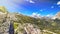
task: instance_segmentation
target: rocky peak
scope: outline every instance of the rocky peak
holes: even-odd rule
[[[60,17],[60,12],[59,12],[55,15],[58,17]]]
[[[60,11],[58,12],[57,12],[55,16],[52,17],[52,19],[56,19],[56,18],[60,19]]]

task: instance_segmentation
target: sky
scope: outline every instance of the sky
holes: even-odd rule
[[[30,16],[31,15],[44,16],[52,16],[56,14],[56,13],[60,11],[60,0],[0,0],[0,6],[5,6],[8,11],[11,12],[16,12],[26,15]]]

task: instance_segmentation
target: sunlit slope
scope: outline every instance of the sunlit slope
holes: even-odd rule
[[[0,12],[7,13],[7,11],[5,7],[4,6],[0,6]]]

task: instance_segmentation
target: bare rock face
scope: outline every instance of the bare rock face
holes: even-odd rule
[[[17,29],[14,30],[17,32],[17,34],[42,34],[41,30],[35,27],[35,25],[29,23],[22,24],[23,25],[19,24],[19,26],[17,27]],[[21,26],[20,25],[21,25]]]
[[[9,14],[1,12],[0,13],[0,34],[9,34],[9,29],[11,29],[10,26],[12,24],[9,24],[14,22],[11,22],[16,20],[16,19],[14,14],[11,15],[9,12]]]
[[[8,34],[9,26],[9,21],[7,22],[6,16],[7,15],[1,12],[0,15],[0,34]]]
[[[27,34],[42,34],[41,30],[37,28],[33,28],[35,27],[31,24],[26,24],[26,27],[24,27],[24,31],[25,30]]]
[[[52,19],[56,19],[56,18],[60,19],[60,12],[59,12],[53,17],[52,18]]]
[[[60,19],[60,13],[59,11],[56,15],[56,17]]]

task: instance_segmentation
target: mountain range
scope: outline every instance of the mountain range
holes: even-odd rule
[[[8,12],[6,8],[4,6],[0,6],[0,34],[7,34],[12,33],[12,30],[8,30],[13,28],[14,30],[14,32],[13,30],[14,34],[60,34],[60,12],[59,12],[54,16],[50,18],[51,17],[43,17],[39,18],[35,15],[34,17],[28,16],[22,14],[16,13],[12,13]],[[40,16],[39,15],[39,17],[40,17]],[[35,19],[35,17],[36,17],[36,18]],[[11,26],[10,27],[10,25],[11,25]],[[10,31],[11,31],[11,32],[10,33]]]

